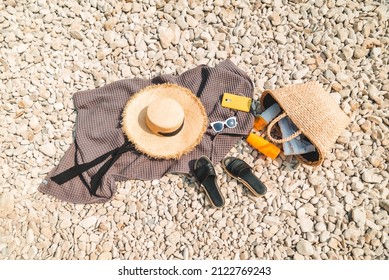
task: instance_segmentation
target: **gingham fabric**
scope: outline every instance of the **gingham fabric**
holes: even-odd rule
[[[103,203],[111,199],[116,191],[115,182],[132,179],[148,180],[160,178],[167,173],[193,173],[193,166],[196,159],[203,155],[208,156],[214,164],[218,163],[243,136],[247,136],[252,129],[254,118],[252,114],[221,107],[221,101],[222,95],[227,92],[253,98],[253,85],[249,77],[230,61],[226,60],[213,67],[203,65],[187,71],[178,76],[164,75],[151,79],[128,79],[117,81],[97,89],[81,91],[74,94],[74,102],[77,112],[75,141],[65,153],[57,167],[50,171],[39,187],[39,191],[65,201],[76,203]],[[209,126],[200,143],[194,150],[177,160],[163,160],[153,159],[135,151],[130,151],[122,154],[118,160],[112,165],[102,178],[101,183],[95,195],[91,195],[90,186],[91,178],[105,162],[100,163],[76,177],[61,185],[57,184],[50,178],[76,165],[89,162],[110,151],[123,145],[127,140],[121,129],[121,117],[122,111],[128,99],[135,93],[147,86],[162,83],[173,83],[190,89],[201,101],[205,108],[210,123],[226,119],[236,115],[238,124],[235,128],[224,128],[223,132],[217,133]]]

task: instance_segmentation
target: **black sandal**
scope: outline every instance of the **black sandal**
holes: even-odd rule
[[[220,191],[220,189],[216,181],[216,174],[213,166],[211,161],[206,156],[202,156],[195,163],[194,170],[194,174],[199,183],[203,188],[212,205],[217,208],[223,207],[225,202],[223,196]]]
[[[250,190],[254,195],[258,197],[266,194],[267,190],[266,186],[252,173],[251,168],[247,163],[242,160],[235,157],[227,157],[222,162],[222,166],[225,171],[231,176],[236,179]]]

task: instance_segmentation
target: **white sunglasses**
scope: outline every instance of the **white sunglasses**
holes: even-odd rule
[[[229,128],[235,128],[237,125],[237,120],[235,116],[229,118],[224,121],[218,121],[210,123],[210,125],[213,129],[216,132],[220,132],[224,129],[224,125],[225,125]]]

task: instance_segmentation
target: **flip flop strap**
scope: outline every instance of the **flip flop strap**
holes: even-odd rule
[[[208,161],[208,163],[203,165],[199,167],[194,171],[199,182],[202,183],[207,177],[211,176],[215,176],[215,172],[213,167]]]
[[[244,170],[251,169],[251,168],[247,163],[242,160],[239,160],[235,159],[237,160],[232,160],[227,166],[228,170],[234,175],[236,176],[240,176],[240,175]]]

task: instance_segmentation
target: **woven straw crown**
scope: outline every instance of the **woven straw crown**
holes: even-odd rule
[[[137,150],[147,155],[152,158],[165,159],[177,159],[193,150],[201,141],[203,135],[208,125],[208,119],[204,107],[200,101],[189,89],[173,84],[161,84],[147,87],[135,94],[127,103],[123,111],[122,129],[128,140],[132,142]],[[180,120],[178,124],[182,124],[177,132],[169,136],[156,133],[156,131],[167,132],[162,130],[163,126],[158,125],[165,124],[163,120],[159,120],[154,118],[153,123],[157,125],[156,129],[150,130],[151,125],[147,123],[147,110],[149,106],[154,106],[158,100],[173,100],[182,107],[184,114],[184,122]],[[162,114],[157,114],[158,118]]]

